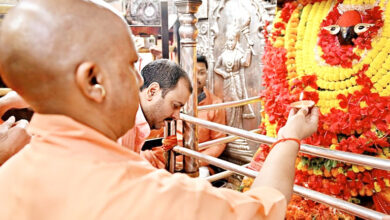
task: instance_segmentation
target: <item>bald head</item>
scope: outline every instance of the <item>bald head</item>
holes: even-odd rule
[[[74,111],[82,111],[69,104],[79,103],[90,108],[99,108],[108,111],[116,102],[112,96],[120,86],[114,87],[125,80],[124,77],[132,78],[128,86],[140,87],[136,85],[135,74],[129,77],[129,68],[137,58],[129,31],[123,19],[101,2],[97,0],[90,1],[74,0],[26,0],[20,2],[15,8],[11,10],[2,23],[0,35],[0,72],[7,85],[18,92],[32,107],[36,111],[43,113],[49,113],[70,115],[76,117]]]
[[[31,1],[23,1],[6,16],[2,25],[0,43],[1,52],[0,54],[3,77],[7,84],[22,94],[29,96],[28,100],[34,101],[33,97],[45,97],[45,93],[42,89],[49,91],[52,85],[59,86],[58,84],[65,85],[67,81],[72,80],[72,72],[80,62],[87,60],[100,61],[111,55],[107,48],[116,47],[111,42],[123,34],[126,30],[120,18],[107,9],[87,1],[73,0],[59,0],[53,1],[33,0]],[[57,77],[60,73],[64,77]]]

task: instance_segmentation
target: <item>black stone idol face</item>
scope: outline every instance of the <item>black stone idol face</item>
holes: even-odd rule
[[[367,31],[371,27],[375,25],[373,24],[365,23],[361,23],[362,21],[360,13],[357,11],[348,11],[344,13],[343,13],[335,25],[330,25],[323,28],[333,35],[336,35],[340,45],[345,45],[343,46],[350,45],[354,46],[354,39],[355,39],[361,34]]]

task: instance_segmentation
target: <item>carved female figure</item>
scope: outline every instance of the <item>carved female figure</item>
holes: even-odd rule
[[[237,101],[248,97],[246,87],[244,71],[244,68],[251,65],[252,51],[250,47],[244,51],[239,45],[239,41],[240,35],[238,30],[234,28],[229,30],[226,35],[227,39],[223,53],[218,58],[214,71],[224,78],[224,102]],[[243,127],[243,118],[255,118],[252,107],[249,104],[245,106],[240,106],[226,109],[227,121],[227,125],[234,127],[241,128]],[[243,31],[248,31],[248,29],[244,27]]]

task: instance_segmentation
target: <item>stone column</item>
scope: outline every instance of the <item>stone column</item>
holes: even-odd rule
[[[196,40],[198,33],[196,26],[197,19],[194,15],[197,11],[202,2],[201,0],[176,0],[175,2],[179,15],[180,29],[179,27],[180,43],[180,62],[181,66],[188,74],[192,82],[193,91],[185,107],[185,114],[192,116],[197,117],[197,77],[195,69],[196,59]],[[183,121],[184,132],[183,135],[184,147],[197,151],[198,151],[198,141],[197,126]],[[185,172],[194,177],[198,176],[199,164],[197,160],[190,157],[185,156],[184,161],[184,168]]]

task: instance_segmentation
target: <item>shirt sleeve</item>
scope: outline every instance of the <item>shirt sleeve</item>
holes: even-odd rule
[[[134,180],[123,180],[118,187],[115,187],[116,192],[109,195],[117,195],[110,200],[110,204],[106,205],[104,215],[114,213],[118,217],[123,217],[127,219],[186,219],[190,220],[194,219],[221,219],[225,220],[230,219],[283,219],[285,215],[287,203],[285,197],[277,190],[272,188],[258,187],[244,193],[224,188],[215,188],[209,182],[204,179],[191,178],[183,174],[175,174],[171,175],[167,171],[159,169]]]
[[[166,160],[164,156],[164,152],[165,152],[162,147],[155,147],[151,150],[147,150],[143,151],[140,152],[141,157],[145,159],[154,167],[160,169],[164,169],[166,164]]]

